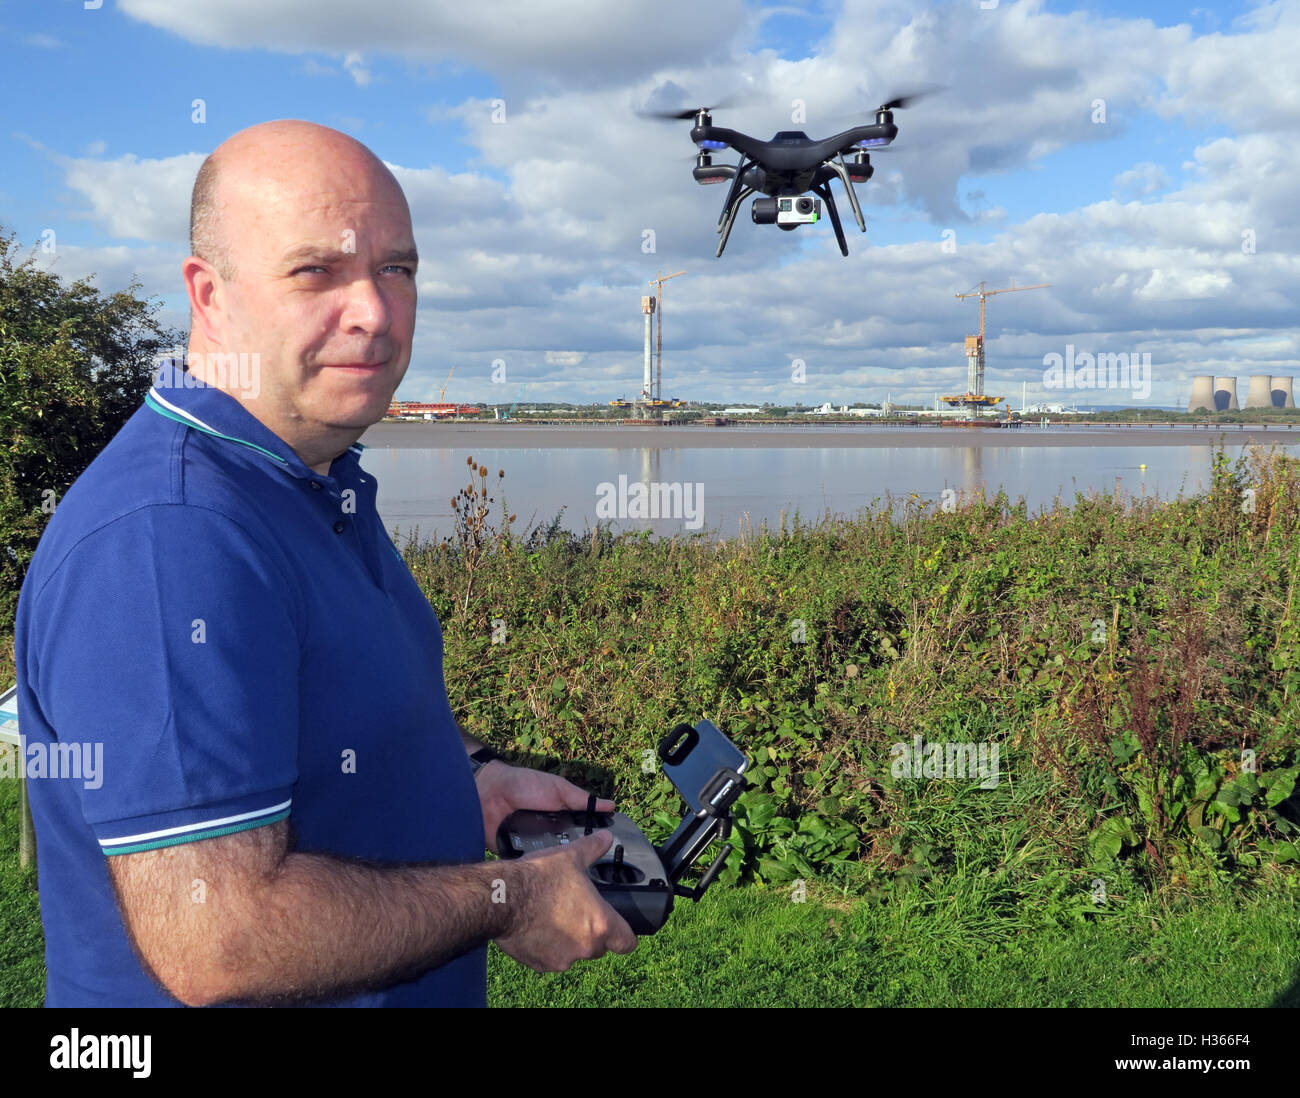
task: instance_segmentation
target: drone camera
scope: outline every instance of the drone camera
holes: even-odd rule
[[[777,196],[779,197],[754,199],[751,209],[752,220],[756,224],[776,224],[783,227],[817,223],[821,215],[821,200],[803,196]]]

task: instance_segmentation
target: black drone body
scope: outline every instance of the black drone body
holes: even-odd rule
[[[786,231],[817,221],[824,201],[842,255],[848,256],[847,243],[830,184],[836,178],[842,183],[860,231],[867,230],[853,184],[869,181],[874,171],[867,149],[888,147],[899,133],[891,112],[912,102],[916,95],[896,98],[876,109],[874,123],[857,126],[822,140],[813,140],[801,131],[782,131],[766,142],[731,129],[713,125],[710,107],[657,114],[661,117],[695,120],[690,136],[698,149],[693,177],[700,185],[730,183],[716,230],[721,236],[716,255],[722,255],[741,204],[752,195],[766,196],[755,199],[751,211],[755,224],[775,224]],[[730,148],[741,154],[738,164],[714,164],[713,152]],[[811,192],[818,200],[806,197]]]

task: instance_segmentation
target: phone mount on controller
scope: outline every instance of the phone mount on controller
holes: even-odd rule
[[[729,810],[749,782],[742,776],[749,762],[713,723],[703,719],[694,726],[682,722],[660,741],[658,751],[665,772],[689,807],[679,826],[662,846],[653,846],[629,817],[617,812],[595,812],[596,797],[592,795],[585,810],[543,811],[516,811],[500,824],[496,847],[503,858],[518,858],[529,852],[569,843],[576,838],[604,828],[615,838],[609,852],[588,869],[596,888],[638,935],[652,935],[668,921],[675,895],[698,901],[720,872],[734,847],[727,842],[694,887],[679,882],[713,841],[729,837],[732,820]]]

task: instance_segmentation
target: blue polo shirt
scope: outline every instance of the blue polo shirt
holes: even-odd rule
[[[20,591],[15,640],[26,766],[38,846],[39,886],[46,945],[47,1006],[181,1005],[141,968],[114,898],[106,859],[289,821],[297,850],[384,862],[473,863],[485,860],[481,805],[444,686],[440,623],[382,525],[375,506],[376,481],[359,463],[359,445],[334,460],[328,476],[315,473],[285,443],[231,397],[167,364],[141,407],[58,503]],[[328,1005],[379,1006],[486,1005],[486,947],[479,947],[413,980]]]

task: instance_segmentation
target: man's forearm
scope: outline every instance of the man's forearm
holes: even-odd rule
[[[233,1001],[307,1001],[384,987],[437,966],[489,940],[507,934],[523,916],[531,893],[531,871],[519,861],[458,865],[374,865],[310,853],[286,853],[287,825],[282,823],[221,838],[109,859],[111,874],[136,947],[159,980],[179,999],[194,1006]],[[193,901],[194,881],[204,881],[204,901]]]
[[[515,867],[494,863],[457,866],[376,867],[314,854],[290,854],[275,879],[261,890],[256,900],[260,915],[248,918],[231,966],[243,974],[231,999],[242,1001],[309,1000],[382,988],[438,966],[509,931],[513,914],[522,904],[528,881]]]

